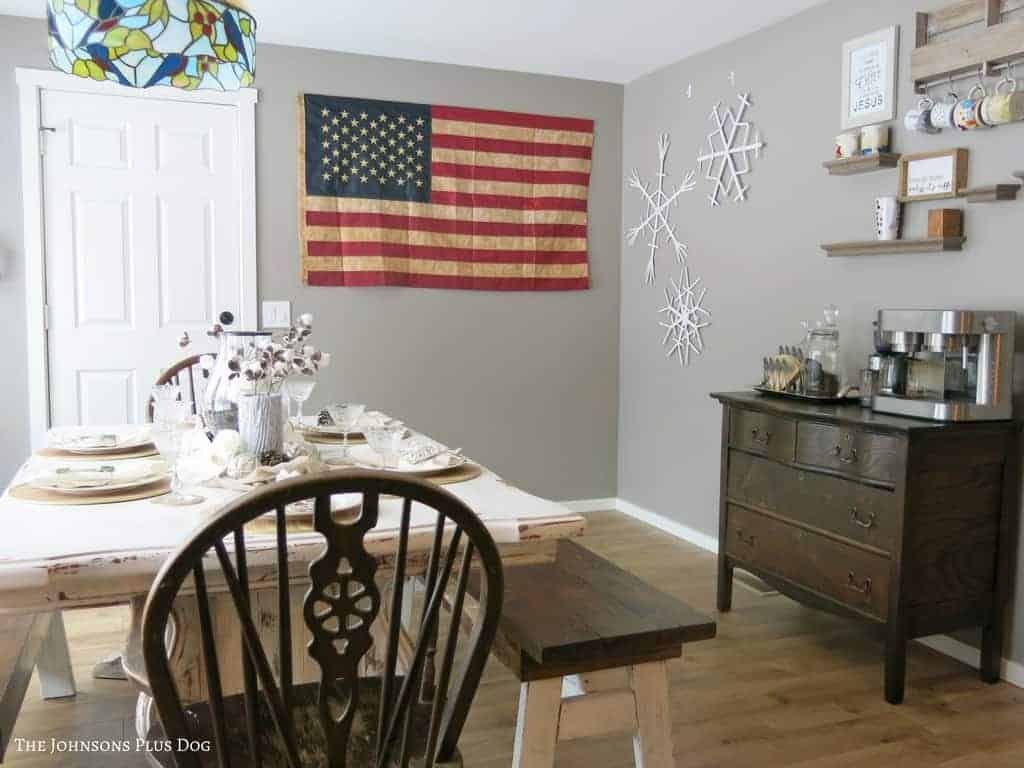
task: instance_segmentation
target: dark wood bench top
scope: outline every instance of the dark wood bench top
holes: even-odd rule
[[[678,657],[683,643],[709,639],[716,635],[716,622],[676,599],[665,594],[573,541],[560,541],[555,561],[505,568],[505,596],[500,628],[493,652],[524,681],[582,673]],[[475,594],[479,584],[471,578],[470,591]]]

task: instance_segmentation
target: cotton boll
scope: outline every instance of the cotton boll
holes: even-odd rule
[[[216,434],[211,447],[211,458],[220,465],[226,466],[231,459],[243,450],[243,444],[239,433],[234,430],[221,430]]]
[[[310,313],[305,313],[299,316],[299,322],[303,327],[308,328],[312,327],[313,321],[313,315]]]
[[[319,367],[322,368],[328,367],[330,365],[331,357],[331,353],[321,352],[320,355]]]

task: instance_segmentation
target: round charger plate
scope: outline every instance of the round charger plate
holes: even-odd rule
[[[151,441],[129,449],[114,449],[104,452],[82,453],[51,447],[44,448],[36,451],[35,455],[45,458],[56,458],[61,459],[94,461],[98,459],[107,460],[142,458],[158,455],[158,451]]]
[[[97,456],[128,451],[148,444],[152,445],[148,429],[139,427],[128,428],[124,427],[105,430],[98,428],[67,427],[52,429],[47,436],[48,446],[54,449],[64,451],[71,454]],[[79,446],[72,442],[63,442],[61,436],[72,436],[77,435],[88,438],[90,435],[113,435],[116,441],[115,445],[85,446]]]
[[[153,483],[120,491],[110,491],[106,489],[93,489],[91,493],[79,493],[71,494],[34,488],[25,484],[12,487],[9,492],[10,497],[25,501],[55,505],[90,505],[115,503],[153,498],[167,494],[170,490],[171,483],[170,478],[163,478]]]

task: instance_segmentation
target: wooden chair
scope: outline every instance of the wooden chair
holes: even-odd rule
[[[572,541],[560,541],[555,561],[509,568],[505,580],[506,596],[494,654],[521,680],[513,762],[514,768],[552,768],[557,742],[614,733],[632,734],[636,768],[666,768],[674,765],[666,660],[682,656],[682,643],[712,638],[716,633],[715,622]],[[469,592],[475,594],[479,584],[474,577]]]
[[[171,383],[183,386],[183,395],[191,404],[192,414],[198,413],[199,406],[197,395],[201,396],[202,387],[197,391],[197,376],[201,382],[208,377],[208,373],[199,367],[200,358],[205,355],[193,355],[179,361],[161,373],[155,383],[155,387]],[[147,421],[152,423],[154,416],[154,400],[151,395],[148,401],[147,408]],[[211,357],[216,357],[214,353],[209,353]]]
[[[343,470],[307,478],[293,478],[244,495],[202,526],[162,568],[147,599],[142,621],[142,651],[151,692],[167,739],[177,749],[180,739],[211,740],[211,752],[174,751],[178,768],[212,765],[305,768],[316,766],[407,766],[412,755],[416,766],[462,765],[456,747],[497,629],[503,597],[501,557],[486,527],[464,503],[432,483],[382,472]],[[326,539],[323,554],[309,566],[310,587],[303,604],[303,616],[311,638],[307,650],[320,669],[320,682],[294,685],[289,596],[287,506],[307,500],[313,501],[313,527]],[[197,602],[208,701],[184,706],[173,680],[164,642],[173,605],[187,579]],[[276,632],[262,633],[252,620],[244,525],[259,518],[276,531],[276,574],[281,616]],[[415,631],[402,627],[405,582],[424,562],[410,554],[410,521],[414,503],[438,512],[430,531],[422,610]],[[393,565],[388,557],[391,604],[384,609],[377,562],[363,547],[364,536],[376,525],[382,495],[402,511]],[[208,581],[228,590],[243,641],[241,654],[219,654],[210,608]],[[483,584],[477,617],[467,638],[459,633],[468,578],[471,570]],[[241,664],[245,694],[222,696],[222,673],[228,663]],[[359,513],[343,518],[332,513],[331,497],[351,493],[363,495]],[[387,636],[374,650],[380,675],[360,678],[357,670],[377,636]],[[446,596],[453,602],[446,628],[442,626],[441,608]]]

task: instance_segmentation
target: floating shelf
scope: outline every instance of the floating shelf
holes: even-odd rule
[[[947,237],[939,238],[909,239],[885,241],[876,240],[829,243],[820,245],[828,257],[835,257],[887,254],[939,252],[948,251],[961,251],[966,237]]]
[[[999,184],[990,186],[965,189],[960,191],[960,195],[966,197],[968,203],[982,203],[1004,201],[1011,201],[1016,199],[1021,187],[1016,184]]]
[[[877,153],[869,155],[837,159],[821,163],[830,175],[850,175],[868,173],[897,167],[901,155],[894,153]]]

